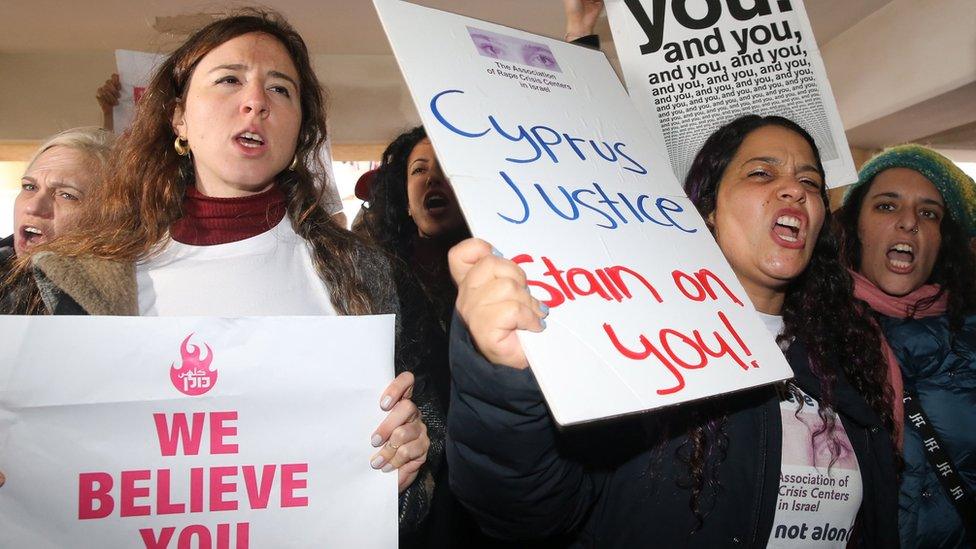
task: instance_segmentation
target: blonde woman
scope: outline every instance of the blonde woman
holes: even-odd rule
[[[68,228],[75,222],[86,199],[101,179],[101,173],[107,163],[113,138],[111,133],[96,127],[80,127],[62,131],[44,142],[29,161],[21,180],[21,189],[15,200],[14,209],[14,233],[0,241],[0,261],[5,262],[13,257],[28,254],[36,246],[49,242]]]

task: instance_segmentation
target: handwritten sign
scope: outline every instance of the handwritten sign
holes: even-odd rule
[[[657,147],[602,53],[485,22],[393,0],[375,0],[380,17],[436,152],[456,192],[472,232],[492,244],[526,271],[532,293],[552,307],[545,332],[519,335],[556,422],[570,424],[666,406],[785,379],[793,375],[777,346],[755,315],[752,306],[696,210],[673,175],[663,148]]]
[[[377,400],[393,375],[393,316],[374,317],[154,318],[0,317],[5,343],[0,350],[0,467],[8,477],[0,493],[0,547],[309,547],[396,547],[398,530],[396,476],[371,470],[369,436],[384,417]]]
[[[813,136],[822,155],[828,187],[847,185],[858,178],[822,60],[802,0],[719,0],[695,3],[660,0],[608,0],[607,13],[630,96],[660,145],[665,145],[676,174],[683,179],[702,144],[718,127],[743,114],[779,115],[795,121]]]

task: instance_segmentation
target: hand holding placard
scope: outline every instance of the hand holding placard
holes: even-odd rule
[[[603,0],[563,0],[567,20],[565,40],[570,41],[592,34],[597,20],[604,7]]]
[[[491,362],[523,370],[529,365],[515,331],[522,330],[541,332],[545,327],[544,319],[548,309],[529,294],[526,275],[523,270],[514,263],[493,254],[493,248],[483,240],[473,238],[464,241],[452,248],[449,254],[449,264],[453,278],[459,289],[457,305],[458,312],[467,325],[476,348]]]
[[[795,121],[811,133],[820,149],[828,186],[836,187],[858,179],[817,43],[802,0],[709,1],[691,11],[688,3],[662,0],[608,0],[607,15],[630,96],[660,145],[666,146],[675,173],[683,180],[701,144],[719,127],[743,114],[780,115]]]
[[[490,361],[517,368],[531,366],[554,419],[561,426],[647,410],[781,380],[791,375],[780,351],[743,298],[744,293],[704,223],[669,168],[664,147],[655,145],[601,52],[396,0],[374,0],[442,167],[450,180],[472,233],[503,249],[511,262],[492,256],[488,243],[464,244],[452,252],[451,267],[460,286],[457,308],[481,354]],[[552,310],[547,318],[528,288]],[[417,20],[424,20],[430,32],[415,33]]]
[[[121,83],[118,73],[113,73],[96,92],[96,99],[103,113],[103,128],[110,131],[114,129],[113,112],[114,108],[118,105],[121,95]]]
[[[385,390],[381,399],[380,408],[391,411],[371,437],[371,442],[374,447],[384,446],[371,457],[371,466],[375,469],[381,468],[384,473],[398,469],[398,488],[400,492],[407,488],[417,477],[420,467],[425,463],[430,442],[421,412],[411,400],[415,379],[412,372],[401,372]]]

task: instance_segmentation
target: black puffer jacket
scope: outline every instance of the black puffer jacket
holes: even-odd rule
[[[913,393],[970,492],[976,492],[976,315],[969,315],[959,329],[951,330],[948,317],[944,315],[913,319],[899,319],[882,316],[880,320],[886,337],[898,359],[906,389]],[[906,420],[903,453],[905,464],[900,493],[900,528],[903,548],[967,547],[965,527],[976,531],[976,524],[965,525],[939,480],[936,468],[931,465],[922,436]]]
[[[13,241],[14,237],[11,235],[6,238],[0,240],[0,285],[8,275],[16,258]],[[11,306],[10,300],[13,299],[0,290],[0,312],[8,310]]]
[[[465,326],[456,317],[451,332],[452,398],[449,415],[447,451],[451,485],[459,499],[471,509],[487,534],[508,539],[547,540],[546,544],[579,547],[764,547],[770,536],[778,493],[782,439],[779,391],[772,387],[760,388],[713,400],[705,405],[694,404],[619,421],[559,431],[552,422],[531,369],[521,371],[488,363],[473,347]],[[839,380],[833,400],[856,454],[863,482],[863,498],[856,525],[858,547],[898,547],[897,486],[891,439],[870,407],[848,384]],[[717,483],[705,487],[700,508],[705,517],[699,529],[690,507],[690,491],[680,485],[688,476],[688,466],[675,456],[685,441],[691,412],[704,406],[719,410],[728,417],[724,429],[729,439],[725,459],[717,463]],[[801,345],[795,342],[786,355],[796,374],[795,385],[816,399],[822,393]],[[651,450],[662,435],[665,446]],[[665,426],[674,436],[662,434]]]
[[[13,234],[7,237],[0,240],[0,265],[5,264],[8,260],[14,256],[13,241],[14,239]]]

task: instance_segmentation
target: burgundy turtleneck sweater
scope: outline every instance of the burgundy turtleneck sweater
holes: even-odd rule
[[[187,189],[183,204],[183,216],[170,226],[170,236],[178,242],[189,245],[204,246],[223,244],[243,240],[265,232],[276,226],[284,217],[286,210],[286,198],[283,192],[276,184],[266,191],[250,196],[231,198],[217,198],[206,196],[192,186]]]

